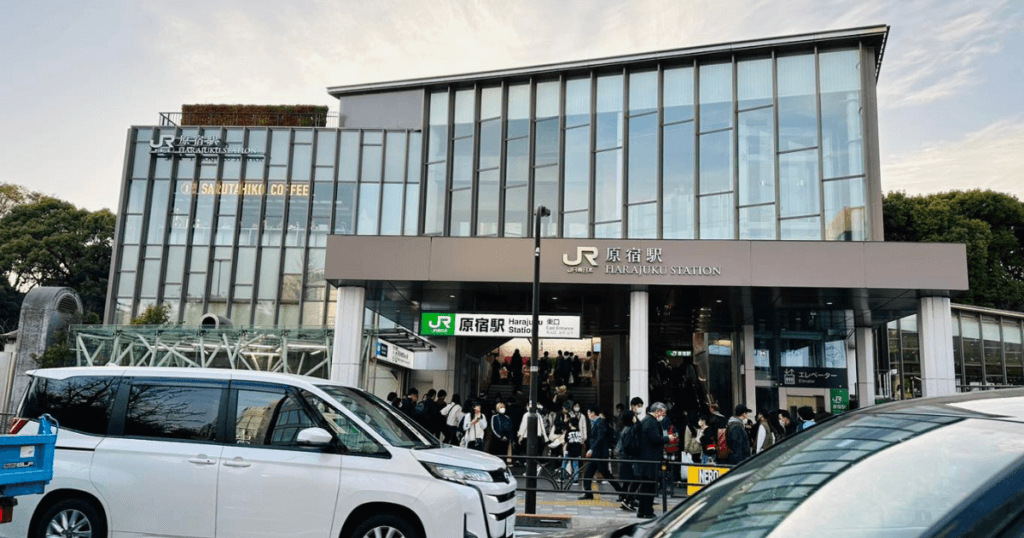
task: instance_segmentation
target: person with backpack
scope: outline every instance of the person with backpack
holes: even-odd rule
[[[436,420],[439,415],[434,399],[436,395],[436,391],[432,388],[419,400],[414,407],[413,418],[418,424],[431,433],[437,432],[437,425]]]
[[[398,407],[399,407],[400,411],[410,418],[413,418],[419,395],[418,389],[411,387],[407,392],[406,397],[401,400]]]
[[[700,416],[698,423],[699,426],[697,434],[702,451],[701,454],[700,463],[705,464],[712,464],[716,463],[717,457],[717,430],[713,425],[713,420],[709,415]]]
[[[747,458],[751,455],[751,445],[750,440],[744,425],[751,410],[742,404],[736,405],[734,416],[730,418],[724,431],[727,453],[723,463],[734,465],[738,464]],[[719,449],[719,456],[721,461],[722,446],[720,444]]]
[[[587,415],[591,422],[590,431],[590,446],[585,455],[586,458],[592,458],[603,460],[609,458],[610,452],[615,439],[614,429],[607,423],[604,411],[594,407],[588,409]],[[591,489],[591,480],[597,472],[601,472],[602,476],[606,479],[616,492],[621,492],[622,490],[619,484],[615,482],[607,461],[598,461],[585,463],[583,487],[584,494],[578,499],[583,500],[590,500],[594,499]]]
[[[638,503],[636,493],[639,487],[636,478],[633,461],[639,457],[639,429],[636,414],[630,410],[624,412],[622,418],[622,428],[616,450],[621,460],[619,467],[619,477],[623,491],[619,499],[621,509],[636,512]]]
[[[456,444],[458,436],[458,425],[461,420],[464,413],[461,406],[461,398],[459,394],[453,395],[450,403],[441,410],[441,414],[444,421],[444,433],[445,441],[450,444]]]

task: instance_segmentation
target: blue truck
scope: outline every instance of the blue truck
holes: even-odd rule
[[[7,523],[12,520],[14,508],[17,504],[17,496],[43,493],[45,486],[52,480],[55,447],[58,424],[50,417],[45,415],[39,419],[39,428],[36,435],[0,435],[0,523]]]

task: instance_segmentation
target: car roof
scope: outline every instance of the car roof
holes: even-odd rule
[[[157,377],[200,379],[241,380],[263,382],[282,383],[295,386],[322,385],[345,386],[339,383],[319,378],[288,373],[214,368],[156,367],[95,366],[93,367],[70,367],[32,370],[27,373],[33,376],[39,376],[57,379],[64,379],[76,376]]]
[[[884,414],[893,413],[917,415],[954,416],[999,420],[1024,423],[1024,388],[1013,388],[1011,389],[988,390],[937,397],[910,399],[864,408],[860,412]]]

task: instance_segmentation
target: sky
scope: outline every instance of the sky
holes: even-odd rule
[[[326,87],[507,68],[883,24],[891,26],[878,85],[882,191],[905,191],[910,195],[978,188],[1008,193],[1024,200],[1024,0],[642,0],[636,1],[586,0],[433,0],[425,1],[351,0],[172,2],[6,0],[0,4],[0,103],[0,183],[16,183],[91,210],[117,207],[128,127],[157,124],[160,112],[179,111],[182,103],[319,104],[337,112],[337,101],[326,94]]]

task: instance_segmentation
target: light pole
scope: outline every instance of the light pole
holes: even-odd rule
[[[550,216],[550,210],[543,206],[538,206],[535,211],[535,219],[533,231],[535,240],[532,315],[532,341],[530,365],[530,387],[529,391],[530,405],[528,418],[527,445],[528,462],[527,467],[527,487],[525,512],[529,514],[536,514],[537,461],[535,458],[539,455],[538,444],[538,422],[537,403],[539,388],[539,377],[538,358],[539,348],[538,333],[539,309],[541,218]]]

